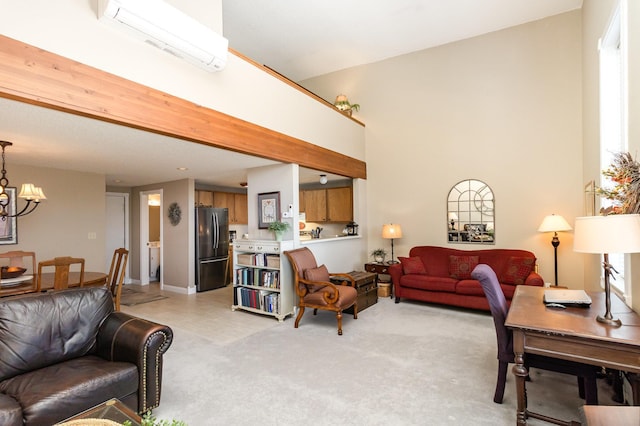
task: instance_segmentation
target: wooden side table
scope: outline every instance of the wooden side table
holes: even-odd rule
[[[365,271],[375,273],[376,275],[376,285],[381,284],[389,284],[390,288],[389,297],[393,299],[393,286],[391,282],[391,278],[388,271],[390,265],[385,262],[382,263],[372,262],[364,264]]]

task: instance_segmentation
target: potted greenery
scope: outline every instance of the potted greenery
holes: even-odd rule
[[[371,256],[373,257],[375,262],[379,263],[383,263],[387,253],[384,249],[380,248],[377,248],[371,252]]]
[[[357,104],[351,104],[348,100],[346,95],[337,95],[334,105],[337,109],[350,116],[352,115],[352,111],[358,111],[361,105]]]
[[[275,235],[276,241],[281,241],[282,239],[283,233],[288,230],[289,226],[290,225],[286,222],[276,221],[269,223],[268,230],[273,231]]]
[[[142,417],[141,426],[188,426],[185,422],[172,419],[171,421],[167,420],[157,420],[155,416],[152,415],[149,409]],[[126,420],[121,424],[124,426],[131,426],[132,424],[131,420]]]

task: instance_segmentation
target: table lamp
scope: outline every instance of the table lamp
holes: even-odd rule
[[[399,224],[384,224],[382,231],[382,237],[386,239],[391,239],[391,260],[387,263],[391,264],[398,263],[394,258],[394,238],[402,238],[402,230]]]
[[[538,229],[539,232],[554,232],[554,235],[552,239],[552,245],[554,248],[554,270],[555,286],[558,287],[558,278],[557,255],[557,248],[560,243],[557,233],[561,231],[568,231],[573,229],[566,220],[562,216],[553,214],[545,217],[543,221]]]
[[[613,326],[620,326],[622,322],[618,319],[614,319],[611,313],[610,284],[611,269],[615,270],[609,262],[608,253],[635,253],[640,252],[640,214],[621,214],[619,215],[577,217],[575,223],[574,248],[575,252],[603,254],[604,281],[606,308],[605,316],[598,316],[596,321]]]
[[[450,222],[451,228],[450,230],[455,230],[455,223],[458,219],[458,217],[456,213],[454,212],[449,212],[448,214],[448,218]]]

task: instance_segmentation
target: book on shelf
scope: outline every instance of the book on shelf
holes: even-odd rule
[[[267,290],[261,290],[239,287],[236,290],[237,303],[243,306],[261,310],[272,313],[276,313],[279,312],[279,293]]]

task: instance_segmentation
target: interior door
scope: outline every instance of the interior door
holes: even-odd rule
[[[105,269],[105,273],[109,272],[110,267],[114,251],[119,248],[123,247],[129,249],[129,240],[128,236],[129,230],[128,215],[129,205],[129,194],[125,193],[106,193],[106,230]],[[127,282],[129,277],[129,265],[127,265],[127,270],[125,273],[125,282]]]

